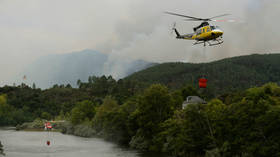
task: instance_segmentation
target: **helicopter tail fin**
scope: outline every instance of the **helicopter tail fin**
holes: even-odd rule
[[[176,26],[176,22],[174,22],[172,29],[172,33],[174,31],[176,34],[176,38],[181,38],[181,36],[179,32],[177,31]]]
[[[179,32],[178,32],[176,28],[173,28],[173,29],[175,32],[177,36],[177,38],[180,38],[181,36]]]

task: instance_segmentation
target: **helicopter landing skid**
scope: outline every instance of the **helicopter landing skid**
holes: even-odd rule
[[[209,41],[206,42],[210,45],[209,46],[219,45],[223,43],[223,41],[224,40],[218,39],[213,41],[215,41],[215,43],[212,43]]]
[[[203,42],[205,47],[206,45],[205,41],[197,41],[192,45],[203,44]]]
[[[223,43],[223,40],[219,39],[217,39],[212,41],[215,41],[215,43],[211,43],[210,41],[196,41],[193,45],[201,44],[205,44],[203,45],[206,46],[206,42],[208,43],[208,47],[209,46],[219,45]]]

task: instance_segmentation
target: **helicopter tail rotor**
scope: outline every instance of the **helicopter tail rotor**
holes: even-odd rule
[[[174,31],[176,35],[176,38],[181,38],[181,36],[179,32],[177,31],[176,26],[176,21],[175,23],[174,21],[173,26],[171,30],[171,35]]]
[[[176,28],[176,22],[174,22],[172,26],[170,34],[173,34]]]

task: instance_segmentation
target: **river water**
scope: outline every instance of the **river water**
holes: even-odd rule
[[[4,152],[6,155],[6,157],[166,157],[166,156],[159,154],[143,153],[133,150],[126,148],[121,147],[113,143],[105,141],[99,138],[84,138],[75,136],[67,135],[62,134],[57,132],[53,132],[49,133],[45,132],[21,131],[10,130],[6,130],[0,129],[0,140],[4,146]],[[47,146],[46,141],[50,139],[50,146]]]

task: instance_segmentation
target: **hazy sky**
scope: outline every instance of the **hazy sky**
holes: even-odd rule
[[[152,0],[50,0],[0,0],[0,85],[13,82],[15,76],[26,66],[39,57],[56,53],[68,53],[85,49],[92,49],[110,54],[110,60],[117,60],[142,59],[155,62],[180,61],[193,62],[210,61],[227,57],[255,53],[272,53],[279,52],[280,48],[278,40],[280,36],[278,17],[280,13],[280,0]],[[192,33],[192,27],[200,24],[196,22],[186,22],[182,20],[183,18],[163,14],[164,10],[193,16],[208,17],[226,13],[233,14],[229,18],[237,19],[241,22],[233,23],[212,23],[220,26],[224,31],[224,44],[209,48],[208,46],[204,56],[202,46],[192,46],[193,41],[179,40],[174,39],[174,35],[169,34],[173,22],[177,22],[178,30],[183,33]]]

